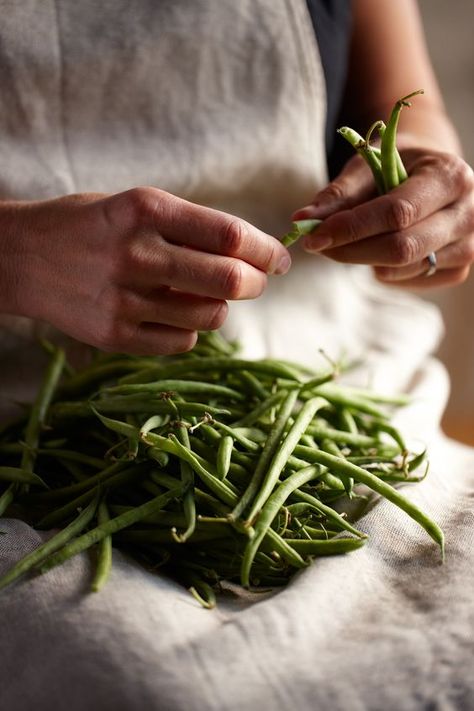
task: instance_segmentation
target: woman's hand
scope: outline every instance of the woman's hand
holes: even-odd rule
[[[290,258],[286,249],[276,240],[242,220],[218,211],[196,205],[154,188],[137,188],[115,195],[80,194],[42,202],[0,204],[0,245],[2,256],[0,268],[0,311],[42,319],[79,340],[103,349],[136,354],[165,354],[190,350],[195,343],[198,330],[217,329],[225,321],[228,299],[250,299],[260,296],[266,285],[267,274],[284,274],[290,267]]]
[[[305,238],[304,247],[308,252],[319,252],[337,261],[371,265],[378,279],[384,283],[402,287],[426,288],[456,285],[464,281],[474,260],[474,173],[463,160],[454,154],[410,148],[400,152],[410,178],[388,194],[378,197],[374,195],[373,179],[364,161],[358,155],[352,158],[337,178],[317,194],[312,204],[296,213],[294,219],[313,218],[324,219],[324,223],[311,235]],[[432,251],[436,254],[437,268],[435,273],[426,278],[429,265],[427,258]]]

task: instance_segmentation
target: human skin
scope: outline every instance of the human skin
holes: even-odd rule
[[[138,354],[166,354],[187,351],[195,345],[198,330],[219,329],[227,314],[227,300],[257,298],[265,288],[268,274],[283,274],[290,268],[291,258],[279,241],[240,219],[219,211],[197,205],[155,188],[141,187],[113,195],[82,194],[35,202],[3,202],[0,207],[0,312],[44,320],[76,339],[104,350]]]
[[[313,203],[295,212],[294,219],[319,218],[325,221],[313,234],[305,238],[304,247],[309,252],[317,252],[336,261],[371,265],[377,278],[384,283],[407,288],[423,289],[457,285],[467,278],[474,255],[474,174],[463,159],[458,139],[446,112],[427,52],[417,4],[412,0],[354,0],[354,20],[348,86],[341,123],[354,127],[363,134],[376,119],[387,120],[395,100],[421,87],[425,94],[414,98],[412,108],[403,108],[398,135],[398,146],[409,175],[406,181],[387,195],[376,196],[370,170],[359,156],[354,156],[335,179],[315,196]],[[436,252],[438,271],[427,279],[427,254]]]

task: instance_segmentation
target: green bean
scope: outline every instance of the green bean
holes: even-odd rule
[[[264,400],[269,396],[269,391],[265,388],[257,377],[252,373],[243,369],[238,375],[239,379],[243,382],[244,386],[248,387],[249,392],[255,394],[259,399]]]
[[[343,456],[339,448],[335,442],[330,439],[324,439],[321,444],[321,449],[335,456],[339,457]],[[342,481],[344,487],[350,498],[353,492],[354,482],[353,478],[339,472],[340,481]],[[332,488],[338,488],[337,486]]]
[[[45,482],[39,476],[28,469],[6,466],[0,466],[0,481],[14,482],[20,484],[33,484],[48,488]]]
[[[320,441],[323,439],[330,439],[336,443],[340,444],[344,444],[348,446],[363,447],[372,447],[378,444],[377,438],[358,433],[353,433],[341,430],[336,430],[326,426],[322,427],[310,424],[307,429],[307,433],[316,439]]]
[[[189,463],[181,459],[180,464],[181,483],[182,483],[184,492],[183,499],[183,509],[186,521],[186,529],[181,533],[177,534],[175,526],[172,530],[172,534],[177,542],[183,543],[191,537],[195,530],[196,526],[196,508],[194,492],[194,473],[192,468]],[[184,447],[191,449],[189,436],[185,427],[181,424],[177,430],[177,435],[180,442]]]
[[[233,427],[248,427],[253,425],[257,422],[273,407],[279,405],[282,400],[286,395],[286,391],[280,391],[271,395],[264,401],[258,405],[255,409],[236,421],[232,423]]]
[[[316,462],[328,467],[335,472],[340,472],[354,478],[354,480],[364,484],[399,507],[421,526],[440,547],[443,558],[444,556],[444,537],[443,533],[436,523],[429,518],[418,506],[404,497],[398,490],[393,488],[368,471],[343,459],[324,452],[306,447],[301,447],[305,452],[308,461]]]
[[[278,446],[290,416],[296,403],[298,396],[298,392],[294,390],[287,393],[279,408],[276,421],[269,435],[261,453],[251,480],[247,488],[238,503],[234,508],[230,517],[234,520],[238,519],[248,506],[254,499],[257,494],[266,471]]]
[[[299,553],[308,556],[319,556],[340,554],[352,551],[361,547],[366,543],[366,539],[354,538],[339,538],[327,540],[289,539],[287,537],[286,542]]]
[[[104,382],[114,377],[122,375],[126,373],[135,372],[139,367],[143,368],[143,359],[140,359],[140,365],[138,365],[137,360],[123,357],[117,360],[100,364],[94,364],[66,380],[58,390],[59,397],[70,396],[75,396],[89,392],[93,390],[97,383]]]
[[[32,471],[36,457],[36,451],[38,444],[42,427],[44,426],[48,410],[64,368],[65,360],[65,355],[64,350],[57,348],[48,366],[39,391],[31,409],[25,431],[24,437],[25,447],[23,451],[21,462],[21,468],[27,470]]]
[[[0,578],[0,589],[5,587],[36,566],[48,556],[55,552],[83,530],[87,526],[94,516],[97,508],[98,499],[97,495],[90,503],[69,525],[19,561],[8,571]]]
[[[316,511],[330,519],[334,523],[341,527],[342,529],[354,534],[356,536],[362,538],[366,537],[365,534],[360,531],[353,526],[340,514],[332,508],[310,494],[299,489],[292,493],[292,498],[295,498],[312,506]]]
[[[316,219],[306,219],[293,222],[291,231],[284,235],[280,240],[283,245],[288,248],[294,243],[303,235],[311,233],[321,224],[322,220]]]
[[[216,598],[211,586],[207,583],[196,576],[191,576],[190,579],[192,584],[188,589],[196,600],[206,609],[211,609],[215,607],[216,603]]]
[[[357,435],[359,434],[357,425],[351,411],[344,409],[339,410],[339,417],[341,425],[343,429],[351,434]]]
[[[383,194],[384,190],[383,173],[382,175],[381,163],[377,155],[372,149],[367,141],[358,133],[349,127],[343,126],[336,131],[344,137],[367,163],[372,172],[373,178],[379,194]]]
[[[285,539],[279,536],[277,532],[270,528],[268,528],[262,542],[262,548],[275,552],[295,568],[303,568],[307,566],[307,564],[297,551],[289,545]],[[253,541],[253,535],[249,538]]]
[[[326,401],[320,397],[315,397],[305,403],[298,414],[293,425],[291,427],[279,448],[276,450],[267,472],[266,472],[259,490],[254,499],[251,507],[246,519],[248,523],[252,522],[270,495],[285,465],[288,458],[292,453],[298,443],[301,436],[306,430],[313,417],[317,410],[326,405]]]
[[[250,452],[256,452],[260,451],[261,447],[256,443],[240,433],[240,428],[236,428],[230,427],[216,420],[214,423],[214,427],[224,432],[228,435],[234,440],[241,444],[243,448]]]
[[[162,449],[188,462],[194,471],[208,488],[220,498],[223,502],[232,504],[236,502],[237,496],[229,482],[220,481],[218,477],[209,471],[208,467],[202,465],[197,456],[185,447],[172,435],[168,439],[149,433],[142,439],[147,443],[151,445]]]
[[[50,512],[45,516],[36,524],[38,528],[46,529],[56,525],[67,519],[71,515],[80,507],[89,501],[94,496],[95,488],[88,490],[74,499],[68,502],[61,507]],[[100,485],[101,489],[105,491],[111,489],[135,479],[141,475],[145,474],[147,470],[143,464],[139,464],[128,468],[118,473],[101,480]]]
[[[219,442],[216,459],[216,468],[218,477],[222,480],[226,478],[231,464],[231,460],[234,441],[230,435],[225,435]]]
[[[168,378],[183,374],[190,375],[203,371],[207,373],[212,371],[227,372],[246,370],[253,373],[259,373],[276,377],[283,377],[292,380],[300,381],[300,374],[296,368],[284,364],[280,361],[268,359],[259,361],[254,361],[224,357],[199,358],[193,361],[186,359],[177,360],[165,367],[161,366],[153,366],[121,379],[121,383],[136,383],[153,381],[156,377]]]
[[[48,492],[35,494],[33,501],[39,503],[47,503],[69,497],[94,488],[105,480],[127,466],[124,462],[115,462],[100,472],[80,482],[77,482],[68,486],[48,491]],[[126,471],[131,469],[135,470],[136,466],[135,464]]]
[[[96,469],[103,469],[104,462],[102,458],[95,457],[79,452],[71,450],[51,448],[37,448],[37,454],[40,455],[48,456],[60,459],[68,460],[86,465]]]
[[[4,492],[0,495],[0,518],[4,514],[11,504],[14,498],[15,492],[15,484],[11,483]]]
[[[98,544],[96,571],[91,586],[91,590],[96,593],[104,586],[110,576],[112,565],[112,535],[106,535]],[[108,509],[104,500],[99,504],[98,513],[98,524],[101,525],[110,520]]]
[[[154,400],[142,398],[132,402],[126,397],[117,397],[106,401],[96,401],[92,404],[87,402],[67,402],[57,403],[51,407],[51,417],[53,424],[65,419],[94,417],[94,410],[99,411],[102,415],[135,413],[146,414],[172,414],[170,402],[158,399]],[[238,410],[230,408],[226,409],[200,403],[187,402],[180,404],[180,411],[182,415],[202,415],[207,412],[213,416],[226,415],[230,416],[241,414]]]
[[[244,553],[241,570],[241,582],[243,586],[248,587],[249,583],[250,570],[256,553],[263,539],[268,531],[273,520],[288,497],[293,491],[309,481],[315,476],[317,470],[312,465],[292,475],[284,482],[280,484],[274,493],[270,496],[261,510],[255,525],[255,534],[247,543]]]
[[[408,99],[424,92],[421,90],[417,90],[398,100],[393,109],[388,123],[382,137],[381,150],[381,155],[382,169],[384,180],[385,191],[389,191],[398,186],[404,180],[400,180],[399,173],[399,167],[397,159],[396,136],[400,114],[404,106],[410,106]]]
[[[346,392],[343,388],[331,383],[324,383],[313,391],[323,397],[332,404],[342,406],[351,411],[355,409],[382,419],[385,417],[385,413],[374,405],[369,401],[361,396]]]
[[[169,491],[156,497],[132,510],[110,519],[84,534],[75,539],[58,551],[49,557],[38,566],[41,573],[44,573],[68,559],[81,552],[89,548],[94,544],[99,542],[105,537],[113,534],[136,523],[145,517],[159,510],[182,492],[182,486],[180,485]]]
[[[217,384],[199,381],[177,380],[160,380],[147,383],[131,384],[125,384],[106,388],[100,392],[102,396],[111,397],[118,395],[143,394],[151,394],[171,392],[175,392],[181,394],[193,394],[211,397],[224,397],[233,400],[241,401],[245,399],[243,395],[237,391],[228,387]]]

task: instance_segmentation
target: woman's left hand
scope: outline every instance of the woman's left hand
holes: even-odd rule
[[[456,154],[410,148],[400,152],[410,178],[386,195],[375,196],[372,176],[364,161],[358,155],[351,158],[337,178],[316,195],[312,204],[296,212],[293,219],[319,218],[325,221],[316,230],[305,238],[304,247],[309,252],[318,252],[339,262],[371,265],[377,278],[386,284],[409,288],[427,288],[458,285],[467,278],[474,255],[474,174],[471,168]],[[433,252],[436,256],[436,270],[431,269],[428,257]]]

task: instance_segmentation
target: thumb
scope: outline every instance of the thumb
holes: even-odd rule
[[[369,168],[365,162],[360,156],[356,155],[348,161],[343,169],[336,178],[316,194],[311,204],[299,209],[293,214],[292,219],[296,220],[317,218],[324,219],[341,210],[351,208],[373,197],[376,193],[373,177]]]

